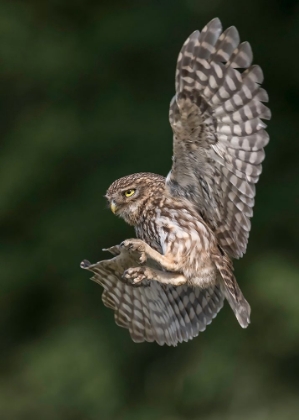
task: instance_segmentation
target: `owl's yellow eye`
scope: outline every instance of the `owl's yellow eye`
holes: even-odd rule
[[[126,197],[131,197],[133,194],[134,196],[134,194],[136,190],[135,189],[131,189],[126,191],[124,192],[126,193],[124,193]]]

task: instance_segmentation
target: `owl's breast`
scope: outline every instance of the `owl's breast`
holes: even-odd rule
[[[213,233],[198,216],[186,209],[181,209],[180,212],[171,212],[168,217],[161,215],[157,222],[158,226],[158,234],[163,254],[170,256],[173,260],[177,262],[181,272],[185,275],[189,283],[197,286],[206,287],[215,283],[217,275],[217,270],[212,258],[212,251],[216,245],[216,240]]]
[[[168,257],[177,264],[179,272],[183,272],[189,283],[197,286],[206,287],[215,283],[217,275],[217,270],[211,256],[211,250],[216,246],[215,237],[213,233],[202,220],[199,215],[190,208],[181,206],[176,208],[173,202],[171,206],[157,207],[154,212],[150,212],[141,224],[135,227],[136,236],[144,241],[153,248],[162,254]]]
[[[155,223],[149,222],[148,223],[144,223],[137,226],[135,226],[135,231],[136,237],[144,241],[145,242],[154,249],[160,253],[163,253],[159,235]]]

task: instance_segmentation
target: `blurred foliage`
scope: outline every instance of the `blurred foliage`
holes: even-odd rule
[[[299,58],[299,3],[294,0],[180,0],[112,0],[108,1],[76,0],[20,1],[0,0],[0,27],[1,151],[0,155],[1,237],[1,345],[0,418],[7,420],[33,419],[82,420],[147,420],[155,418],[166,420],[200,419],[205,420],[266,420],[297,419],[299,414],[299,262],[299,211]],[[220,16],[224,26],[236,25],[243,40],[249,40],[253,48],[255,60],[263,68],[273,116],[269,126],[271,138],[257,196],[252,232],[246,257],[236,264],[236,273],[245,295],[252,306],[252,323],[248,330],[241,330],[227,305],[206,332],[194,340],[174,348],[159,347],[155,344],[133,344],[127,331],[115,326],[111,311],[103,307],[100,287],[88,281],[86,273],[78,268],[83,257],[95,261],[107,256],[100,250],[133,235],[132,229],[108,212],[103,196],[110,183],[120,176],[139,171],[148,171],[167,174],[171,164],[172,139],[168,119],[168,105],[174,91],[174,72],[177,55],[183,42],[192,31],[203,26],[214,16]]]

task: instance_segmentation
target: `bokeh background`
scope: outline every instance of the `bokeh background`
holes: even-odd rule
[[[291,420],[299,418],[299,222],[299,2],[294,0],[147,0],[73,1],[61,0],[0,0],[0,64],[1,150],[0,154],[1,280],[1,339],[0,418],[4,420],[36,419],[77,420],[198,420]],[[254,61],[263,67],[273,118],[269,125],[271,141],[266,150],[267,156],[258,188],[252,232],[246,257],[235,264],[237,278],[252,307],[252,325],[246,330],[241,330],[227,304],[206,332],[194,340],[174,348],[160,347],[155,344],[133,344],[127,331],[115,326],[112,312],[101,304],[101,287],[88,280],[88,273],[80,270],[79,263],[84,257],[94,261],[107,257],[101,250],[133,235],[133,230],[108,210],[103,196],[112,181],[121,176],[140,171],[149,171],[167,175],[171,164],[172,136],[168,121],[168,104],[174,92],[174,73],[177,56],[183,42],[194,29],[200,29],[215,16],[220,17],[224,26],[237,25],[242,39],[250,41],[254,52]]]

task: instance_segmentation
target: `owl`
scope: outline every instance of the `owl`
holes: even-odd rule
[[[246,328],[250,322],[250,308],[234,276],[232,259],[242,257],[246,251],[254,205],[255,187],[261,173],[265,147],[269,140],[263,119],[270,119],[270,110],[262,103],[268,101],[268,95],[260,85],[264,79],[260,66],[252,65],[252,52],[249,43],[240,41],[237,29],[232,26],[223,32],[220,20],[215,18],[205,26],[201,33],[197,30],[185,41],[178,58],[175,79],[176,92],[170,104],[169,120],[173,131],[173,165],[167,177],[145,172],[126,176],[113,182],[106,193],[112,212],[134,227],[136,236],[108,249],[114,258],[93,264],[85,259],[80,266],[94,273],[93,279],[105,288],[102,297],[104,304],[114,310],[116,323],[128,329],[134,342],[155,341],[161,345],[176,345],[197,336],[214,319],[226,299],[241,327]]]

